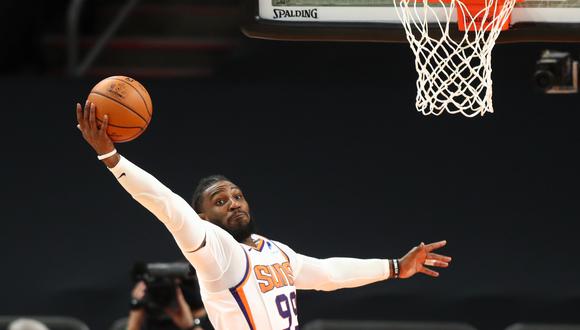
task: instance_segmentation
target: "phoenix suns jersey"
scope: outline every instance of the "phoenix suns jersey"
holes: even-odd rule
[[[218,292],[207,292],[201,285],[201,292],[204,305],[212,323],[218,329],[286,329],[293,330],[298,329],[298,317],[295,286],[292,265],[287,253],[281,248],[282,244],[272,241],[260,236],[252,235],[257,247],[240,244],[245,254],[246,269],[242,280],[234,286]]]
[[[121,156],[119,163],[110,170],[125,189],[136,200],[155,215],[171,233],[183,254],[196,270],[202,298],[210,320],[217,330],[298,330],[296,289],[322,290],[327,291],[343,288],[355,287],[387,279],[390,273],[388,260],[384,259],[329,258],[319,259],[297,253],[286,245],[257,235],[251,235],[256,247],[239,243],[225,230],[208,221],[202,220],[186,201],[145,171]]]

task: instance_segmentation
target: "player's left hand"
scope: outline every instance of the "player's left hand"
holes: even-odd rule
[[[399,278],[408,278],[413,276],[417,273],[422,273],[434,277],[438,277],[439,273],[427,267],[428,266],[447,268],[452,258],[448,256],[441,255],[431,252],[446,245],[446,240],[428,244],[422,243],[412,249],[403,257],[399,261]]]

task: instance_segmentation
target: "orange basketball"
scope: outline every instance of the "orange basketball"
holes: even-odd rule
[[[96,118],[98,123],[101,123],[105,114],[107,114],[109,119],[107,132],[110,138],[115,142],[128,142],[140,136],[145,130],[150,122],[152,114],[152,103],[148,92],[140,83],[131,78],[123,76],[113,76],[104,79],[95,85],[88,96],[88,100],[96,105]]]

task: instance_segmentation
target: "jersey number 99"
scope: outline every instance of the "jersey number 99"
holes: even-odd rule
[[[293,318],[296,319],[297,324],[297,319],[296,296],[296,292],[290,292],[289,297],[285,294],[281,294],[276,297],[276,303],[279,314],[282,318],[288,320],[288,327],[282,330],[299,330],[298,326],[292,327],[293,322]]]

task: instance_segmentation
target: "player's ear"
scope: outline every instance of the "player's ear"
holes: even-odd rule
[[[199,213],[198,215],[201,219],[206,220],[208,220],[207,216],[202,212],[203,213]]]

